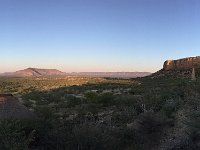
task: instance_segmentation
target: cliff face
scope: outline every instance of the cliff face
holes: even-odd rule
[[[172,70],[186,70],[191,69],[195,67],[196,68],[200,68],[200,56],[196,56],[198,57],[191,57],[175,60],[168,60],[164,62],[163,68],[165,71]]]

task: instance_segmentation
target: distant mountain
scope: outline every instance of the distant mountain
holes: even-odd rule
[[[67,75],[79,76],[94,77],[104,77],[119,78],[131,78],[142,77],[147,76],[152,74],[149,72],[73,72],[75,73],[71,73]]]
[[[56,69],[44,69],[32,68],[28,68],[24,70],[22,70],[15,72],[15,75],[20,76],[44,76],[59,75],[65,75],[65,73],[60,71]]]
[[[119,78],[131,78],[142,77],[147,76],[152,74],[149,72],[77,72],[67,73],[60,71],[56,69],[46,69],[30,68],[26,68],[28,69],[20,70],[15,72],[11,72],[0,74],[0,76],[8,76],[25,77],[32,77],[49,76],[57,75],[76,76],[93,77],[102,77]]]
[[[56,69],[45,69],[31,68],[27,68],[27,69],[16,71],[17,72],[5,73],[1,74],[1,76],[10,76],[25,77],[33,77],[46,76],[59,75],[63,75],[67,74]]]

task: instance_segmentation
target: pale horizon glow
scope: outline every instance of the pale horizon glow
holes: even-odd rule
[[[200,8],[200,1],[198,0],[109,0],[41,0],[28,1],[26,0],[6,0],[0,2],[0,53],[0,73],[7,72],[12,72],[28,68],[57,69],[66,72],[155,72],[161,69],[165,60],[196,56],[200,56]]]

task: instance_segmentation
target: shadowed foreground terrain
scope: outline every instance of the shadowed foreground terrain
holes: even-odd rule
[[[38,117],[34,118],[25,119],[9,118],[1,118],[0,125],[0,149],[42,149],[63,150],[67,149],[72,150],[109,150],[113,149],[118,150],[173,150],[177,149],[192,150],[200,149],[200,139],[199,135],[200,127],[199,120],[200,122],[200,79],[197,71],[195,80],[191,80],[191,76],[189,75],[183,78],[178,76],[179,72],[168,72],[166,77],[161,69],[161,73],[157,73],[148,77],[132,79],[91,78],[87,77],[43,77],[21,78],[12,78],[0,77],[0,93],[11,93],[24,105]]]
[[[0,94],[0,118],[19,118],[17,119],[25,118],[29,118],[34,117],[33,113],[30,111],[25,107],[11,94]]]

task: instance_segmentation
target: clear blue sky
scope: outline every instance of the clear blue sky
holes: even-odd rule
[[[0,0],[0,72],[13,71],[29,67],[50,68],[57,68],[63,71],[71,72],[72,71],[149,71],[153,72],[162,69],[163,61],[167,59],[175,59],[190,56],[200,55],[200,0]]]

